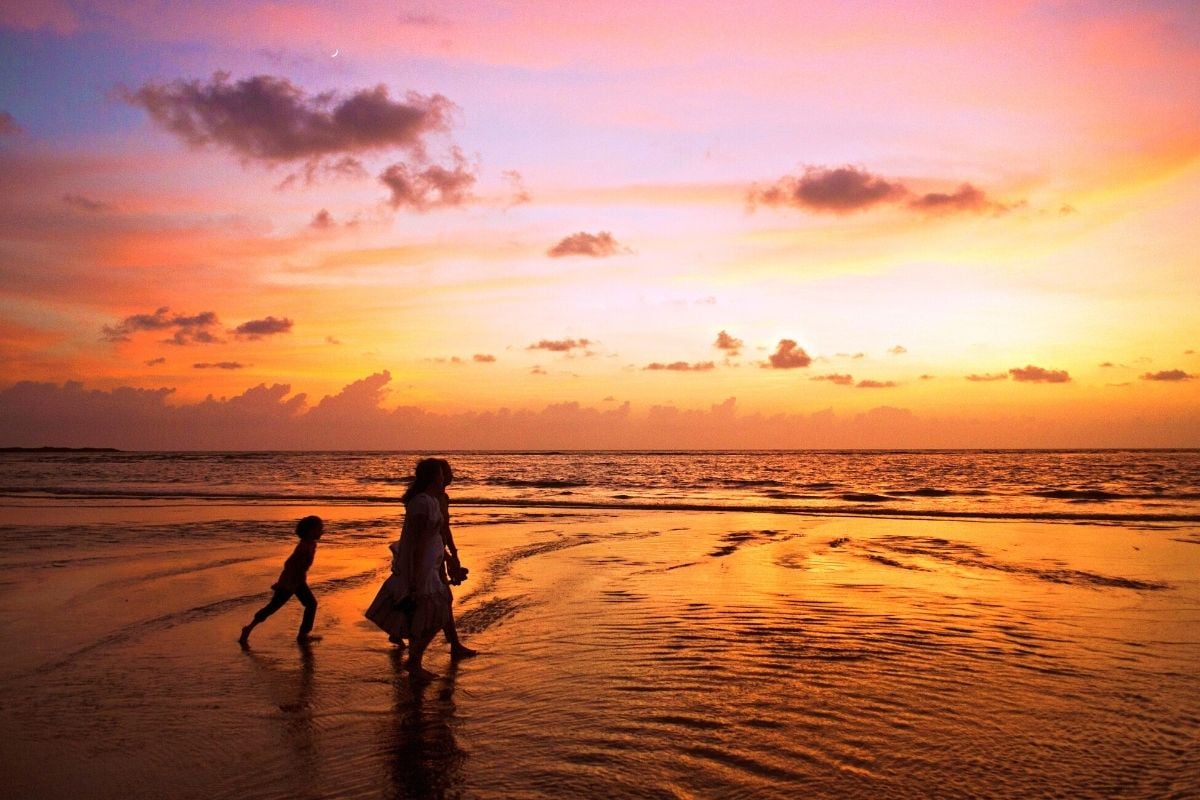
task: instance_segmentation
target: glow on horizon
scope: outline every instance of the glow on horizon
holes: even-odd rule
[[[553,446],[592,443],[553,408],[624,414],[640,424],[669,408],[722,431],[724,443],[753,428],[757,444],[802,428],[828,445],[860,446],[881,431],[907,446],[1200,446],[1200,270],[1192,230],[1200,205],[1200,19],[1186,3],[1008,3],[831,7],[817,2],[590,4],[461,2],[396,10],[394,3],[190,3],[148,13],[139,3],[38,2],[0,11],[0,46],[17,69],[0,79],[0,444],[44,443],[58,435],[51,418],[32,430],[14,387],[41,382],[70,417],[69,381],[129,403],[124,388],[171,391],[152,402],[185,409],[208,401],[219,418],[284,384],[267,415],[297,416],[357,385],[354,403],[464,420],[454,443],[471,446],[470,420],[511,408],[563,425]],[[385,85],[387,113],[429,114],[410,123],[360,115],[307,141],[265,110],[258,128],[171,129],[161,108],[189,114],[257,76],[298,94],[297,109],[322,110]],[[711,445],[714,436],[684,427],[663,440],[680,447]],[[113,422],[112,444],[132,440]],[[586,423],[626,425],[611,414]],[[717,347],[722,330],[741,347]]]

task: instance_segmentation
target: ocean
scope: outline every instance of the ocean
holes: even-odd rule
[[[1158,450],[744,451],[710,452],[458,452],[446,454],[455,468],[454,497],[457,504],[566,507],[740,510],[787,513],[1097,521],[1200,521],[1200,449]],[[9,501],[90,500],[157,502],[186,500],[258,503],[311,503],[396,504],[420,454],[391,452],[25,452],[0,453],[0,497]]]
[[[0,452],[0,702],[0,793],[10,797],[282,800],[286,798],[936,798],[1118,798],[1189,800],[1200,792],[1200,450],[1125,451],[453,452],[452,523],[469,579],[454,590],[459,632],[479,656],[455,663],[439,638],[424,659],[433,682],[410,681],[401,650],[362,616],[387,573],[405,510],[398,500],[420,453],[371,452],[153,453],[90,451]],[[288,603],[239,648],[238,632],[264,603],[293,544],[295,520],[315,512],[327,522],[308,580],[319,602],[314,643],[297,645],[300,604]]]

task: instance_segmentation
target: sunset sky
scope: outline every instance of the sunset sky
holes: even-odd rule
[[[0,6],[0,445],[154,448],[939,447],[1200,446],[1200,13],[1193,2],[265,2],[34,0]]]

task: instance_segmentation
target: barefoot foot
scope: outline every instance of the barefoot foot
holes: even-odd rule
[[[460,644],[451,648],[450,657],[454,660],[464,659],[476,656],[478,651]]]
[[[419,665],[414,665],[410,663],[406,668],[409,672],[412,679],[425,682],[430,681],[438,677],[436,674],[425,669]]]

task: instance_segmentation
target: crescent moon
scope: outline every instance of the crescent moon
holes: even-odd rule
[[[331,57],[337,57],[340,51],[340,47],[339,49],[335,49],[335,51],[332,55]]]

